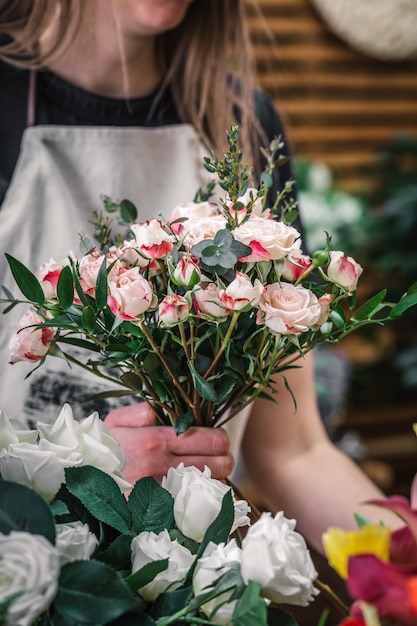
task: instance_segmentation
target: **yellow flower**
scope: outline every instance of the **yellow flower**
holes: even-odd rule
[[[322,541],[325,553],[330,564],[342,578],[347,578],[347,570],[348,560],[350,556],[360,554],[373,554],[379,557],[383,561],[388,561],[391,532],[389,527],[376,524],[368,524],[355,531],[345,531],[339,528],[331,527],[322,535]]]

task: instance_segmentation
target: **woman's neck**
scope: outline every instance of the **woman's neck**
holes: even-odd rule
[[[153,37],[123,37],[111,14],[107,19],[96,20],[90,25],[82,27],[77,36],[65,49],[59,56],[48,64],[49,69],[66,80],[90,92],[109,97],[120,98],[135,98],[148,95],[153,92],[163,78],[155,53],[155,41]]]

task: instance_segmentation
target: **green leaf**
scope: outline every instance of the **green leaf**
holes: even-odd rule
[[[417,291],[413,291],[402,297],[398,303],[394,307],[391,311],[389,316],[391,319],[395,319],[399,317],[407,310],[413,306],[417,304]]]
[[[124,224],[128,225],[132,224],[136,221],[138,214],[136,206],[131,201],[127,199],[123,199],[120,203],[120,212],[121,218]]]
[[[267,186],[269,188],[271,188],[273,184],[273,179],[270,173],[266,171],[265,170],[261,176],[261,182]]]
[[[121,492],[119,487],[112,477],[97,468],[90,466],[84,466],[80,467],[65,468],[66,486],[69,492],[81,501],[88,511],[99,520],[124,534],[129,534],[131,523],[129,510],[125,499]]]
[[[352,317],[352,321],[357,321],[366,319],[370,318],[380,309],[386,295],[387,291],[386,289],[382,290],[363,304],[354,314]]]
[[[117,571],[122,570],[131,570],[131,547],[132,535],[119,535],[106,549],[99,552],[94,555],[94,558],[111,566]]]
[[[69,513],[69,511],[68,507],[65,503],[60,500],[55,500],[55,501],[51,503],[50,507],[53,515],[54,515],[54,517],[65,515]]]
[[[78,561],[64,565],[60,574],[58,591],[54,601],[55,608],[68,622],[79,625],[106,624],[119,617],[136,605],[135,597],[126,584],[122,581],[117,573],[107,565],[97,561],[91,560],[89,561]]]
[[[107,259],[108,258],[104,257],[102,263],[98,272],[97,277],[95,295],[96,305],[98,310],[102,310],[107,304],[108,291],[107,272]]]
[[[96,325],[96,314],[91,306],[85,306],[82,311],[82,324],[85,329],[88,333],[93,333]]]
[[[339,312],[335,310],[331,310],[333,311],[330,311],[329,318],[333,323],[336,327],[338,329],[343,329],[345,326],[345,320],[343,316],[341,316]]]
[[[160,485],[156,480],[151,477],[145,477],[138,480],[135,484],[130,494],[127,505],[130,510],[133,528],[137,534],[143,531],[151,531],[158,533],[166,528],[169,529],[174,525],[173,508],[173,498],[169,492]]]
[[[257,583],[250,581],[241,597],[238,599],[233,612],[232,619],[233,626],[253,626],[255,623],[257,626],[268,625],[267,614],[267,609],[264,601],[259,594],[260,587]]]
[[[39,281],[34,274],[19,261],[7,253],[5,255],[14,278],[19,288],[25,297],[32,302],[36,303],[41,306],[45,300],[44,292]]]
[[[174,591],[168,591],[161,594],[155,601],[152,608],[152,617],[156,619],[165,616],[169,616],[174,614],[184,608],[190,601],[193,594],[191,585]],[[177,626],[182,622],[176,622]]]
[[[191,372],[196,390],[200,397],[213,402],[217,402],[218,398],[217,394],[213,386],[199,374],[191,362],[189,364],[189,368]]]
[[[139,570],[133,573],[125,579],[125,582],[129,587],[132,591],[136,591],[147,584],[153,581],[157,574],[167,569],[169,564],[169,559],[163,559],[151,562],[147,564]]]
[[[72,273],[70,266],[64,266],[61,271],[58,278],[57,287],[57,296],[59,301],[61,305],[64,310],[68,310],[72,306],[74,298],[74,283]]]
[[[0,532],[3,534],[8,534],[12,531],[23,531],[44,536],[53,544],[55,544],[55,522],[50,507],[42,497],[32,489],[24,485],[7,481],[0,481]]]
[[[194,423],[194,418],[193,411],[189,410],[177,418],[176,417],[174,428],[175,426],[175,433],[177,436],[187,431]]]

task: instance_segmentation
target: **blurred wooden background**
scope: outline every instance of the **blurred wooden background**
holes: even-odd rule
[[[263,22],[251,7],[248,0],[250,27],[254,39],[260,88],[269,94],[284,118],[293,153],[297,157],[322,161],[331,168],[337,186],[347,191],[361,193],[372,188],[373,180],[368,166],[375,162],[377,149],[401,133],[417,137],[417,58],[400,61],[377,60],[349,47],[331,31],[309,0],[260,0],[263,15],[275,41],[274,56],[271,61],[271,43],[265,39]],[[383,399],[383,389],[378,388],[378,381],[374,381],[359,403],[350,397],[344,419],[345,428],[358,432],[367,449],[367,461],[363,467],[386,492],[408,495],[412,478],[417,470],[417,439],[412,430],[413,423],[417,421],[417,392],[403,403],[393,405]],[[376,346],[368,345],[358,338],[342,346],[364,378],[375,360],[389,353],[391,337],[384,329]],[[301,609],[295,614],[302,624],[316,626],[323,606],[318,603],[314,611]],[[316,555],[321,578],[338,586],[338,581],[321,558]],[[375,292],[384,285],[384,275],[377,277],[371,276],[372,288]],[[326,626],[338,623],[337,614],[332,612]],[[338,591],[343,594],[344,586],[339,584]]]
[[[276,59],[271,62],[271,45],[265,40],[264,27],[254,11],[250,10],[250,28],[254,37],[260,87],[270,95],[285,118],[294,153],[323,161],[331,167],[340,185],[351,190],[361,189],[369,183],[365,169],[374,158],[374,150],[395,134],[403,131],[417,135],[417,58],[405,61],[384,61],[373,59],[351,48],[332,33],[309,0],[259,0],[266,24],[276,40]]]

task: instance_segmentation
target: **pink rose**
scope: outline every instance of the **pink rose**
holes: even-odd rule
[[[296,250],[289,255],[285,260],[282,276],[285,280],[292,282],[296,282],[307,269],[311,266],[312,260],[310,256],[302,254],[300,250]]]
[[[349,294],[353,293],[357,287],[358,280],[364,270],[353,258],[344,256],[344,253],[340,251],[330,251],[330,262],[327,269],[327,273],[329,280],[343,289]]]
[[[235,239],[251,247],[252,251],[250,256],[240,259],[248,262],[255,261],[259,261],[278,260],[284,258],[292,251],[297,248],[296,240],[300,235],[296,229],[278,221],[256,216],[251,216],[248,221],[234,230],[234,235]]]
[[[182,235],[184,229],[187,230],[188,221],[192,220],[194,221],[203,218],[217,216],[219,213],[217,205],[210,202],[190,202],[182,204],[176,206],[173,210],[170,220],[171,227],[176,234]],[[174,221],[180,218],[187,218],[187,222],[180,222],[175,224],[171,224]]]
[[[135,239],[131,240],[127,240],[123,242],[119,250],[120,252],[120,259],[122,263],[125,267],[136,265],[142,268],[149,267],[150,263],[157,265],[157,261],[146,258],[137,250],[137,245]]]
[[[108,253],[107,256],[96,251],[94,251],[81,258],[78,264],[78,272],[80,284],[84,293],[94,296],[95,292],[98,273],[101,267],[105,257],[106,257],[106,266],[109,267],[115,260],[117,256],[113,253]],[[108,279],[110,280],[117,275],[120,266],[116,263],[109,272]]]
[[[257,324],[266,324],[274,334],[300,334],[308,330],[312,327],[318,324],[322,314],[322,308],[317,298],[314,293],[300,285],[296,286],[289,283],[274,283],[266,286],[258,304]]]
[[[219,292],[219,300],[226,308],[234,311],[256,306],[263,292],[264,288],[261,282],[256,278],[253,286],[250,279],[245,273],[237,272],[234,280],[224,289]]]
[[[198,315],[208,316],[210,318],[220,321],[224,320],[229,315],[230,310],[225,308],[221,303],[219,297],[219,289],[215,283],[200,283],[200,285],[196,286],[193,292],[194,296],[194,306]]]
[[[53,337],[53,331],[49,328],[44,328],[40,329],[34,328],[34,325],[42,324],[44,320],[32,310],[28,310],[19,321],[17,328],[17,332],[11,339],[9,343],[9,348],[11,355],[10,363],[13,364],[19,361],[28,361],[33,362],[41,360],[47,353],[51,341]]]
[[[161,259],[171,252],[174,243],[171,235],[164,229],[160,220],[153,219],[139,224],[135,224],[130,227],[135,236],[137,249],[146,257],[150,259]]]
[[[218,231],[225,228],[226,224],[225,218],[221,215],[217,215],[215,216],[202,218],[185,223],[184,228],[184,244],[186,248],[190,248],[197,243],[206,239],[213,239]]]
[[[110,293],[108,297],[108,305],[115,316],[127,320],[134,320],[141,315],[153,305],[154,301],[154,295],[150,283],[141,275],[138,267],[134,267],[129,269],[121,271],[116,277],[108,282]]]
[[[185,298],[176,294],[169,294],[164,297],[159,306],[159,319],[162,326],[170,327],[176,325],[180,322],[185,321],[188,317],[190,313],[190,306]]]
[[[317,321],[317,325],[320,326],[326,322],[329,316],[332,299],[330,294],[324,294],[318,299],[320,306],[321,310],[321,314],[319,320]]]
[[[36,273],[36,276],[40,282],[45,296],[45,298],[52,298],[56,297],[56,288],[59,276],[61,271],[65,264],[66,263],[61,262],[57,262],[51,257],[48,262],[46,262],[41,265]]]
[[[185,288],[189,289],[195,286],[201,280],[201,270],[195,261],[189,256],[183,256],[172,273],[171,277],[174,283]]]

